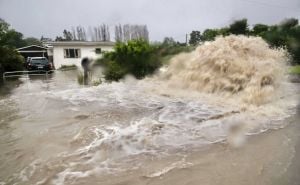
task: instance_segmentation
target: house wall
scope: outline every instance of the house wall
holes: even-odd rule
[[[75,46],[77,45],[72,46],[68,45],[69,46],[53,46],[53,62],[56,69],[58,69],[63,65],[74,65],[81,66],[81,62],[82,58],[87,57],[95,59],[102,57],[102,54],[96,54],[95,51],[96,48],[101,48],[101,51],[111,51],[113,50],[113,46]],[[64,55],[64,49],[68,49],[69,48],[79,49],[81,50],[80,52],[81,54],[80,58],[65,58]]]

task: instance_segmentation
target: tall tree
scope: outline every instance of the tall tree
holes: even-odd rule
[[[21,47],[27,44],[25,42],[23,39],[23,35],[13,29],[11,29],[9,24],[2,19],[0,17],[0,73],[2,73],[6,71],[9,71],[22,70],[23,66],[24,59],[14,48]]]
[[[63,36],[65,41],[72,41],[73,40],[73,36],[71,32],[67,30],[64,30],[63,32]]]
[[[206,29],[201,36],[201,41],[211,41],[215,39],[215,38],[219,33],[219,31],[215,29]]]
[[[195,45],[199,44],[199,43],[201,40],[201,35],[200,31],[193,31],[190,33],[190,37],[189,44],[191,45]]]
[[[171,37],[165,37],[162,44],[165,48],[166,45],[167,47],[170,46],[175,46],[177,44],[175,40]]]
[[[122,25],[120,24],[118,25],[116,25],[115,28],[115,40],[118,42],[123,42],[123,34]]]
[[[17,48],[22,47],[26,45],[26,43],[23,39],[23,34],[14,30],[15,29],[11,29],[9,24],[2,19],[0,17],[0,45],[3,46],[13,47]]]
[[[269,30],[269,26],[264,24],[258,24],[254,25],[251,33],[254,35],[257,35],[262,36],[262,34],[263,34],[267,31]]]
[[[86,41],[87,40],[85,28],[81,26],[77,26],[76,28],[77,34],[76,36],[77,40],[82,41]]]
[[[292,18],[287,19],[283,20],[280,24],[280,27],[284,29],[292,29],[290,28],[294,27],[298,25],[298,19]]]
[[[245,35],[249,33],[248,25],[247,20],[248,19],[240,19],[242,20],[238,20],[232,23],[229,27],[229,32],[236,35],[243,34]]]

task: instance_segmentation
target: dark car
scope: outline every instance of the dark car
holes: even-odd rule
[[[31,57],[29,60],[29,61],[26,67],[27,67],[28,70],[33,70],[48,71],[53,69],[52,65],[48,60],[47,58],[43,57]]]

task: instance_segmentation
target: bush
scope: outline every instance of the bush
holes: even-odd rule
[[[161,62],[159,59],[158,55],[155,54],[155,47],[152,46],[147,42],[143,40],[133,40],[126,43],[117,43],[115,47],[115,51],[109,53],[104,56],[104,59],[101,60],[106,67],[104,74],[106,80],[118,80],[122,78],[127,74],[131,74],[137,78],[137,79],[141,79],[147,75],[152,74],[155,70],[161,66]]]
[[[125,70],[117,63],[115,61],[111,61],[107,63],[106,70],[104,71],[105,79],[111,81],[117,81],[125,76],[126,74]]]
[[[15,50],[11,48],[5,47],[1,47],[0,45],[0,73],[2,73],[8,71],[14,71],[23,70],[24,66],[24,58]]]

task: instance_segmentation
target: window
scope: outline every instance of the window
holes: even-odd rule
[[[101,54],[101,48],[95,48],[95,53],[97,54]]]
[[[76,49],[70,48],[72,49],[64,49],[64,57],[67,58],[80,58],[80,49]]]

